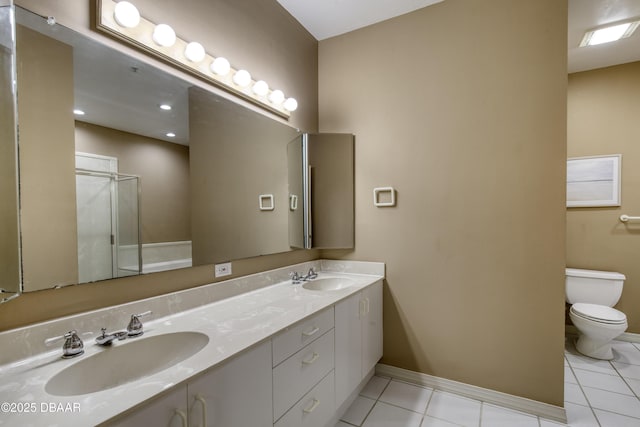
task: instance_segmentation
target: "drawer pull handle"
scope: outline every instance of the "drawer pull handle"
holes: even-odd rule
[[[312,412],[319,406],[320,402],[319,400],[314,398],[313,401],[312,405],[308,408],[303,409],[303,412],[307,414],[311,413]]]
[[[307,332],[302,332],[302,335],[305,337],[310,337],[317,333],[320,330],[319,327],[314,327],[313,329]]]
[[[178,409],[175,409],[174,411],[174,415],[175,417],[176,415],[180,418],[183,427],[187,427],[187,418],[186,414],[182,411]]]
[[[310,365],[314,363],[319,357],[319,354],[314,352],[311,358],[307,360],[303,359],[302,362],[303,365]]]

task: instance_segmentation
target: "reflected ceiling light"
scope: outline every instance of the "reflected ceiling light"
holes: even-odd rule
[[[636,29],[640,23],[639,21],[625,23],[612,25],[593,30],[586,32],[579,46],[581,47],[597,45],[619,40],[625,38],[630,37]]]
[[[161,109],[167,111],[169,111],[173,108],[170,105],[166,104],[162,104],[158,107]]]
[[[246,87],[250,85],[251,81],[251,76],[249,72],[241,69],[241,70],[236,71],[236,72],[233,77],[233,82],[239,86],[242,87]]]
[[[265,96],[267,95],[269,91],[269,87],[267,83],[263,80],[259,80],[254,84],[252,89],[255,94],[261,96]]]
[[[169,25],[165,24],[158,24],[154,29],[152,36],[153,41],[160,46],[165,47],[170,47],[174,45],[176,41],[176,36],[175,32]]]
[[[169,132],[165,135],[168,137],[172,138],[176,136],[176,134],[172,132]]]
[[[85,115],[85,112],[82,110],[78,109],[74,109],[73,112],[75,115],[79,115],[80,116]]]
[[[140,15],[138,10],[132,3],[125,1],[120,1],[115,6],[114,13],[114,17],[117,23],[121,26],[127,28],[135,28],[140,22]]]
[[[283,107],[287,110],[291,112],[296,110],[298,106],[297,100],[294,98],[289,98],[284,101]]]
[[[217,75],[221,76],[225,76],[230,72],[231,68],[229,61],[223,57],[218,57],[212,62],[210,67],[211,71]]]
[[[202,61],[205,57],[206,53],[204,47],[200,43],[194,42],[190,42],[186,47],[184,53],[185,57],[190,61],[196,63]]]
[[[272,103],[277,105],[282,104],[285,99],[284,93],[280,90],[275,90],[270,93],[268,97],[268,98]]]

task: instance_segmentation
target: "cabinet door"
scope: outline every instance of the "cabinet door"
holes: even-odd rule
[[[383,325],[382,282],[381,280],[363,290],[362,295],[364,303],[365,314],[362,319],[362,340],[363,344],[362,357],[362,376],[366,375],[376,364],[382,358],[383,348]]]
[[[146,404],[145,406],[112,422],[106,424],[110,426],[125,427],[155,426],[160,427],[187,427],[187,392],[185,386],[180,386]]]
[[[362,309],[361,297],[361,293],[357,293],[335,305],[335,375],[336,407],[339,407],[359,384],[362,377],[362,339],[361,320],[360,318]]]
[[[216,367],[188,384],[189,422],[191,427],[272,427],[272,378],[271,355],[271,342],[267,341],[248,351],[234,357],[220,366]]]

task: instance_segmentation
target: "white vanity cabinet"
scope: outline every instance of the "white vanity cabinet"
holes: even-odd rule
[[[322,427],[329,421],[335,410],[333,371],[334,367],[334,311],[331,307],[278,334],[272,339],[273,351],[273,419],[275,427]]]
[[[129,414],[119,417],[106,425],[124,427],[155,426],[162,427],[324,427],[335,417],[335,412],[357,388],[382,356],[382,279],[349,297],[283,330],[270,338],[193,378],[185,385],[180,385]]]
[[[137,427],[144,426],[167,427],[188,427],[187,410],[187,395],[186,386],[179,386],[146,404],[141,408],[136,410],[130,414],[119,417],[114,421],[108,422],[104,425],[111,427]]]
[[[192,380],[185,386],[180,386],[129,415],[124,417],[109,425],[121,427],[138,427],[142,426],[169,427],[268,427],[273,426],[272,413],[272,386],[271,341],[266,341],[253,348],[234,357]]]
[[[347,399],[382,356],[382,280],[342,301],[335,305],[335,381],[336,403],[338,407]]]
[[[267,341],[226,361],[188,383],[189,427],[272,427],[272,386],[271,363],[271,342]]]

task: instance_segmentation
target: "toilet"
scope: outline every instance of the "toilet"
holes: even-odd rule
[[[613,359],[611,341],[627,329],[627,319],[624,313],[611,307],[619,301],[622,291],[625,277],[622,273],[601,271],[567,268],[566,273],[565,286],[566,300],[571,306],[569,313],[571,319],[580,334],[575,347],[580,353],[593,358],[605,360]]]

